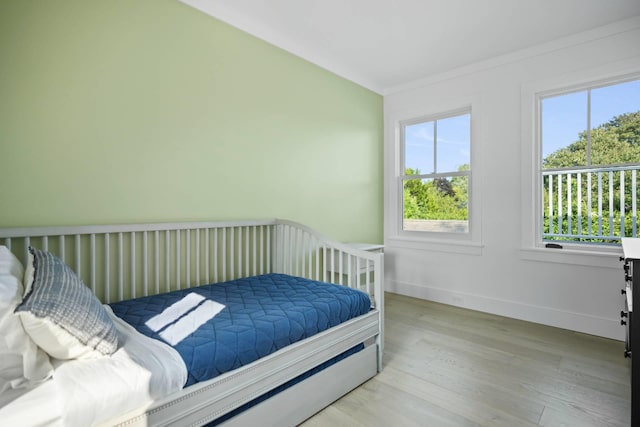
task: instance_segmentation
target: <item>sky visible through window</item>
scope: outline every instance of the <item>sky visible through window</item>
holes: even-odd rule
[[[437,170],[434,172],[434,120],[405,126],[405,168],[417,169],[422,174],[456,172],[461,165],[470,163],[470,114],[462,115],[438,120],[437,139]],[[587,129],[587,90],[543,99],[542,119],[543,127],[542,142],[543,158],[556,151],[577,141],[579,134]],[[591,89],[591,129],[595,128],[622,114],[640,111],[640,80]]]
[[[556,151],[577,141],[579,133],[585,131],[587,127],[587,90],[542,99],[542,154],[543,158]],[[591,89],[591,128],[593,129],[609,121],[618,115],[640,111],[640,80],[628,82],[600,88]]]
[[[419,170],[420,174],[442,173],[455,172],[464,164],[470,164],[470,113],[437,120],[437,147],[436,170],[434,170],[434,120],[405,126],[405,167]]]

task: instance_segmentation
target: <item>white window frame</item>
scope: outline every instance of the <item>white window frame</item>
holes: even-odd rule
[[[560,242],[562,249],[544,247],[548,242],[542,240],[542,179],[541,100],[546,98],[604,86],[613,85],[640,78],[640,72],[635,68],[621,68],[618,72],[604,69],[586,70],[567,75],[524,84],[521,91],[522,107],[522,148],[521,163],[522,177],[521,196],[522,218],[523,223],[521,238],[522,243],[521,254],[523,259],[593,266],[619,267],[617,261],[621,251],[620,247],[573,242]]]
[[[455,108],[418,114],[389,117],[393,127],[393,141],[392,170],[387,164],[386,173],[386,190],[387,194],[385,210],[386,238],[387,243],[397,247],[476,255],[480,255],[482,251],[480,240],[479,204],[478,193],[473,177],[477,174],[477,157],[479,150],[476,136],[478,132],[476,120],[474,118],[474,105],[470,102],[460,104]],[[463,114],[470,114],[471,124],[470,147],[471,153],[469,162],[470,166],[468,177],[468,232],[443,232],[411,231],[403,229],[404,209],[403,191],[404,167],[404,142],[402,132],[403,126],[419,123],[444,119]]]

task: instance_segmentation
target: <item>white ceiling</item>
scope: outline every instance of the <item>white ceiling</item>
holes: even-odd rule
[[[221,20],[333,72],[379,93],[387,93],[421,79],[531,47],[632,17],[640,16],[640,0],[179,0]]]

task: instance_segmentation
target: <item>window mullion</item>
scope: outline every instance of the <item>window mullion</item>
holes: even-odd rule
[[[591,165],[591,89],[587,89],[587,116],[586,120],[587,128],[586,130],[587,134],[586,161],[588,167]]]
[[[433,168],[433,174],[437,173],[437,126],[438,122],[436,119],[434,122],[434,134],[433,138],[434,142],[433,147],[433,158],[434,156],[433,163],[434,161]]]

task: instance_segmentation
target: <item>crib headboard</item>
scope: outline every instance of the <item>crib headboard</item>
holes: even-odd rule
[[[374,306],[383,310],[383,254],[357,250],[348,245],[330,240],[306,226],[288,220],[274,219],[250,221],[200,222],[56,227],[14,228],[0,228],[0,244],[4,244],[25,263],[27,259],[27,250],[30,245],[50,252],[61,258],[74,270],[102,301],[106,303],[179,289],[267,273],[282,273],[344,285],[362,290],[370,294]]]

